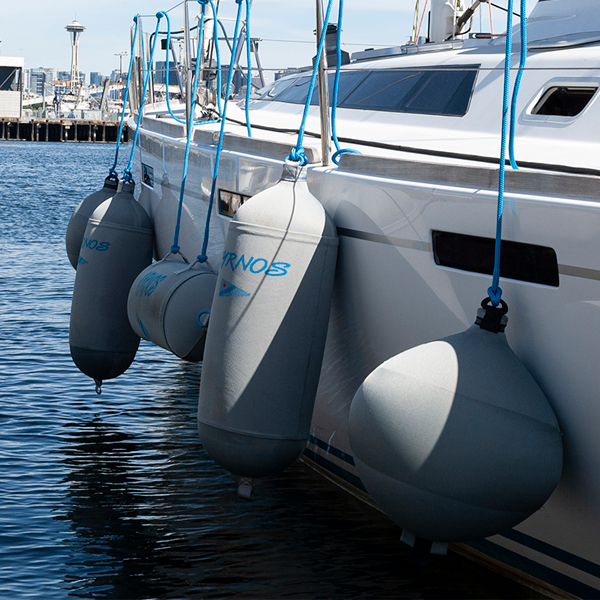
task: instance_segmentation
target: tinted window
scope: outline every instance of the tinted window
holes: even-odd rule
[[[403,112],[410,112],[426,114],[451,115],[464,115],[467,109],[475,77],[476,71],[459,71],[443,70],[432,72],[425,72],[420,78],[418,83],[405,98],[400,108]]]
[[[293,83],[294,79],[281,79],[262,89],[258,90],[251,95],[251,99],[260,99],[264,97],[268,98],[272,98],[276,96]]]
[[[297,79],[292,85],[288,87],[282,92],[273,98],[278,101],[302,104],[306,102],[306,98],[308,93],[308,89],[310,82],[310,77],[305,76]]]
[[[358,108],[374,110],[397,110],[401,102],[411,90],[419,81],[422,73],[415,71],[375,71],[370,73],[362,84],[340,103],[340,107]]]
[[[365,71],[345,71],[341,72],[338,96],[338,106],[343,108],[456,116],[461,116],[466,113],[474,85],[478,67],[473,65],[459,67],[417,70]],[[310,81],[309,76],[302,76],[280,93],[268,93],[277,101],[304,104]],[[333,93],[334,73],[329,73],[329,91],[331,100]],[[318,84],[312,93],[311,104],[318,105]]]
[[[355,71],[353,72],[344,72],[340,73],[338,89],[338,107],[345,98],[361,81],[367,77],[368,72]],[[330,73],[328,77],[328,85],[330,100],[330,104],[332,104],[335,78],[335,73]],[[318,105],[319,92],[318,79],[311,99],[311,105]]]

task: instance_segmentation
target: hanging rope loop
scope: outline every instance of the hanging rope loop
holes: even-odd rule
[[[133,66],[133,59],[138,29],[138,18],[136,14],[133,18],[135,25],[132,41],[129,64],[127,76],[125,92],[121,114],[120,123],[113,166],[109,170],[109,176],[119,177],[116,169],[121,141],[128,96],[130,80]],[[120,83],[122,84],[122,79]]]
[[[339,162],[342,154],[348,153],[353,154],[363,154],[359,151],[354,149],[339,149],[338,151],[334,153],[332,157],[332,162],[333,160],[334,164],[339,165]]]
[[[196,259],[201,263],[207,262],[207,251],[210,233],[210,225],[217,181],[226,123],[226,114],[229,101],[230,93],[233,77],[233,68],[228,69],[228,75],[224,105],[219,134],[219,139],[216,151],[214,168],[211,187],[211,191],[208,205],[203,244],[201,252]],[[238,36],[241,19],[241,5],[243,0],[235,0],[238,7],[234,31],[233,44],[231,50],[232,62],[237,50]]]
[[[202,50],[202,43],[206,3],[199,2],[202,6],[201,16],[199,26],[198,44],[196,54],[196,62],[194,74],[194,80],[190,105],[189,121],[186,124],[186,144],[179,201],[176,225],[174,235],[174,241],[170,251],[175,255],[180,251],[179,240],[180,226],[187,174],[189,162],[189,153],[193,131],[195,102],[199,77],[200,54]]]
[[[146,101],[148,89],[148,85],[152,68],[154,53],[158,36],[160,20],[165,13],[161,12],[157,14],[157,20],[156,27],[150,53],[149,66],[144,81],[143,91],[140,104],[135,133],[130,155],[129,162],[124,172],[124,182],[134,182],[131,173],[136,145],[138,140],[143,111]],[[144,54],[142,48],[142,56]]]
[[[341,149],[337,135],[337,127],[336,123],[337,111],[337,105],[339,86],[341,63],[341,38],[343,11],[343,0],[339,0],[338,19],[336,38],[336,69],[334,83],[332,102],[332,113],[331,117],[332,129],[332,138],[337,150],[332,157],[334,164],[339,165],[339,159],[343,153],[350,153],[361,154],[359,151],[350,149]]]
[[[305,156],[304,157],[303,142],[306,123],[312,97],[317,78],[318,70],[325,41],[328,24],[333,2],[333,0],[329,0],[326,13],[323,21],[322,30],[318,45],[313,67],[312,74],[306,100],[302,119],[298,134],[298,140],[295,148],[293,148],[286,160],[290,160],[296,162],[300,161],[302,165],[309,164]],[[302,156],[306,162],[301,162]]]

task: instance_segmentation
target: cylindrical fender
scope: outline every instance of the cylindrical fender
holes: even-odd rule
[[[70,324],[70,349],[73,360],[81,371],[98,382],[118,376],[126,370],[134,359],[140,339],[131,328],[127,314],[127,299],[131,285],[139,273],[151,263],[152,245],[152,230],[150,220],[144,209],[133,198],[134,183],[125,183],[121,191],[101,204],[90,217],[83,238],[73,295]]]
[[[153,264],[140,273],[132,285],[128,300],[128,312],[130,325],[138,335],[173,353],[183,359],[193,362],[202,361],[206,336],[206,320],[211,308],[217,277],[216,271],[208,263],[189,265],[178,259],[167,259]]]
[[[198,416],[200,437],[204,447],[213,459],[234,474],[249,477],[260,477],[277,473],[291,465],[304,449],[309,431],[323,355],[333,286],[338,243],[335,225],[318,200],[310,193],[305,178],[292,168],[278,184],[249,199],[237,212],[229,227],[212,308],[202,373]]]
[[[119,181],[116,175],[110,175],[105,179],[103,188],[86,197],[75,209],[72,214],[67,227],[66,236],[66,248],[68,257],[71,264],[76,270],[78,263],[82,241],[87,224],[89,218],[99,205],[116,194]]]

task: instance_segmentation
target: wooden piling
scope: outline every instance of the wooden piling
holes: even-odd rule
[[[116,143],[118,137],[119,121],[104,121],[85,119],[73,119],[63,118],[59,119],[25,118],[21,119],[8,117],[0,117],[0,140],[10,140],[38,142],[58,142],[111,143]],[[127,128],[124,128],[121,142],[128,143]]]

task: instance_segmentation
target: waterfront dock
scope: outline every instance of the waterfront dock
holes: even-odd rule
[[[102,121],[98,120],[63,118],[56,119],[44,118],[11,118],[5,117],[0,119],[0,140],[32,141],[39,142],[79,142],[102,143],[116,143],[119,133],[119,121],[111,120]],[[128,128],[124,127],[121,136],[121,142],[125,144],[128,140]]]

